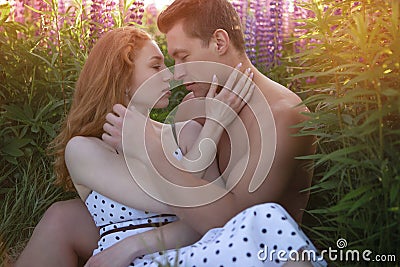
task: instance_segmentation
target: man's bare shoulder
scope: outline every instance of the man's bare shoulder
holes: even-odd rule
[[[287,123],[292,125],[300,122],[306,119],[307,117],[305,114],[309,112],[309,109],[302,103],[302,99],[295,93],[282,85],[271,80],[264,76],[265,79],[260,83],[259,88],[261,93],[263,94],[267,101],[275,120],[275,123],[280,124],[287,124]]]

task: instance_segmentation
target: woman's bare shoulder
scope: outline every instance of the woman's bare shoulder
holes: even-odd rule
[[[80,158],[79,155],[86,158],[87,153],[93,154],[95,151],[104,150],[109,150],[110,152],[114,152],[115,150],[110,146],[100,139],[95,137],[81,136],[75,136],[69,140],[66,146],[65,153],[66,160],[72,156],[74,158]]]

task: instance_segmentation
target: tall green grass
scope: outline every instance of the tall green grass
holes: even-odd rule
[[[78,17],[73,25],[65,25],[61,28],[57,28],[53,34],[47,34],[41,20],[23,24],[12,21],[2,21],[0,35],[0,85],[1,89],[0,98],[0,156],[0,215],[1,219],[0,230],[1,235],[0,254],[3,262],[6,253],[16,257],[47,207],[55,201],[71,197],[71,193],[67,193],[53,185],[54,177],[51,166],[51,159],[47,156],[46,149],[49,142],[55,137],[61,122],[69,106],[74,84],[87,53],[82,44],[88,40],[87,36],[81,35],[79,30],[83,23]],[[42,13],[42,18],[46,17],[50,21],[54,21],[61,16],[67,16],[71,14],[59,14],[55,12]]]
[[[298,64],[292,80],[300,84],[302,94],[307,96],[304,101],[313,111],[308,122],[304,123],[302,134],[313,134],[317,136],[318,151],[316,155],[305,157],[315,159],[315,181],[313,185],[308,213],[313,219],[308,221],[308,232],[319,245],[321,249],[337,248],[336,241],[340,238],[345,238],[348,243],[345,249],[371,250],[374,254],[396,254],[398,262],[400,255],[400,85],[400,19],[399,14],[400,2],[395,0],[357,1],[335,1],[313,0],[304,2],[304,6],[314,15],[303,21],[306,32],[301,38],[306,44],[302,51],[291,58]],[[357,265],[365,266],[366,262],[345,262],[336,261],[331,264],[340,266]],[[371,265],[381,265],[375,262]],[[387,266],[394,266],[393,262]]]

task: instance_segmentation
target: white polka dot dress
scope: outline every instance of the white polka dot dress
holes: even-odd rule
[[[135,259],[130,266],[146,266],[157,267],[168,263],[173,266],[223,266],[227,267],[234,266],[244,267],[259,266],[283,266],[290,257],[294,258],[299,251],[313,251],[316,261],[310,262],[315,266],[327,266],[326,262],[318,258],[317,250],[290,215],[279,204],[267,203],[252,207],[240,213],[230,220],[221,228],[210,229],[196,244],[175,250],[169,250],[162,253],[154,253]],[[121,235],[121,231],[106,235],[107,239],[99,241],[99,248],[95,249],[95,254],[118,241],[114,233],[118,233],[119,240],[127,236],[152,229],[150,228],[143,228],[127,231],[125,235]],[[89,207],[92,203],[87,203],[89,210],[95,219],[96,225],[104,221],[100,218],[111,221],[115,225],[115,216],[123,216],[127,213],[114,213],[112,218],[99,217],[97,206],[96,211],[97,216],[93,214],[94,209]],[[153,218],[157,215],[129,209],[131,212],[136,211],[138,218],[143,215]],[[89,200],[93,203],[94,196],[104,198],[105,202],[111,201],[97,194],[92,194]],[[177,218],[172,216],[167,218],[171,221]],[[96,203],[102,203],[102,200],[96,199]]]
[[[154,228],[168,223],[177,220],[176,215],[160,214],[137,210],[123,205],[96,192],[92,191],[86,199],[85,203],[94,220],[97,227],[100,227],[100,239],[98,242],[98,247],[94,250],[93,255],[94,255],[107,248],[119,241],[129,236],[153,229]]]

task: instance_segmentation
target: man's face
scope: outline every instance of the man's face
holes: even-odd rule
[[[193,92],[195,97],[205,97],[210,87],[210,83],[193,83],[190,74],[191,70],[184,66],[180,66],[178,64],[196,61],[209,61],[218,62],[219,58],[212,44],[207,47],[205,47],[200,39],[191,37],[186,34],[183,29],[183,22],[177,22],[166,35],[169,55],[174,59],[177,66],[175,66],[174,76],[175,80],[182,80],[188,90]],[[211,82],[212,75],[210,75],[210,80]]]

